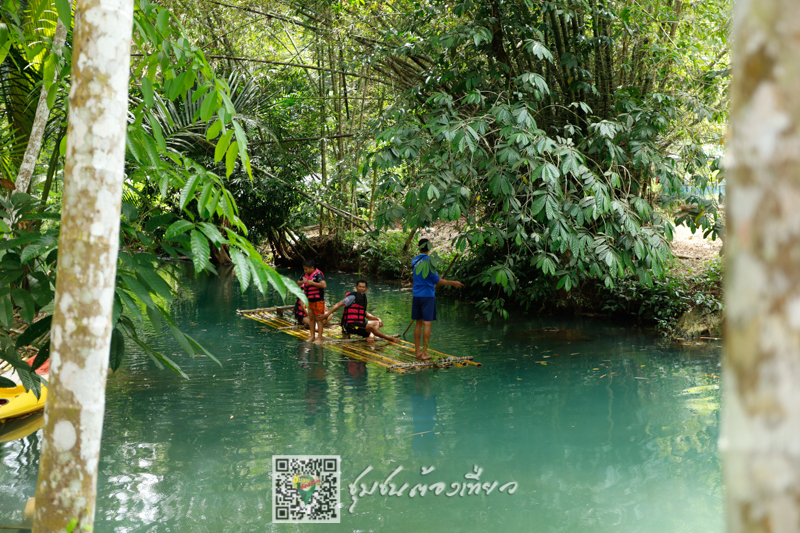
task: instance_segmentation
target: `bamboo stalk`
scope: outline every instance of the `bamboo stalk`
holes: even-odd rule
[[[236,310],[237,314],[253,313],[268,312],[274,312],[278,310],[289,310],[295,307],[292,305],[285,306],[279,306],[263,308],[259,308],[244,310]]]

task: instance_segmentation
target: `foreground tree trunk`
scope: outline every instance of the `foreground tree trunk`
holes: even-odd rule
[[[97,473],[103,421],[120,222],[133,7],[133,0],[78,0],[76,9],[69,119],[55,306],[51,335],[52,355],[50,388],[45,413],[45,424],[36,501],[34,532],[64,531],[72,523],[75,532],[91,530],[94,518]]]
[[[50,112],[47,102],[47,96],[46,83],[43,83],[31,133],[15,184],[17,192],[27,192],[41,148],[45,128]],[[53,39],[52,53],[60,57],[62,53],[61,50],[64,45],[67,33],[67,29],[59,18]],[[58,150],[57,143],[54,150]]]
[[[738,0],[734,11],[731,134],[728,158],[728,235],[726,257],[726,351],[721,449],[723,453],[727,500],[728,532],[800,532],[800,267],[800,90],[800,4],[794,0]]]

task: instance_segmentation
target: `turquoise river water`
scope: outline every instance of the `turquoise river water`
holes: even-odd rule
[[[122,369],[109,377],[100,469],[95,532],[259,532],[263,531],[500,532],[722,532],[722,480],[718,452],[720,347],[715,344],[673,346],[637,329],[608,326],[601,318],[560,320],[518,316],[490,326],[476,318],[474,308],[442,290],[431,347],[457,356],[472,355],[482,366],[395,375],[377,367],[349,360],[336,351],[312,345],[236,315],[235,310],[281,304],[278,296],[241,295],[236,281],[224,271],[220,278],[186,279],[187,295],[172,306],[177,323],[220,358],[221,367],[206,357],[187,357],[171,339],[150,334],[155,344],[179,363],[190,379],[157,368],[144,354],[128,352]],[[337,455],[341,457],[341,516],[339,524],[272,524],[272,455]],[[22,525],[25,502],[35,494],[41,430],[23,439],[0,443],[0,526]],[[369,292],[371,312],[383,318],[388,333],[399,333],[408,325],[411,294],[394,284],[374,282]],[[400,496],[378,489],[353,501],[348,486],[370,466],[372,470],[358,481],[368,488],[399,470],[390,483],[410,485]],[[341,299],[356,277],[333,273],[328,276],[328,303]],[[410,497],[411,486],[443,482],[447,491]],[[459,490],[479,473],[483,489],[478,495]]]

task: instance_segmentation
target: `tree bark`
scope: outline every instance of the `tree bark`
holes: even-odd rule
[[[727,159],[728,175],[728,234],[726,260],[726,314],[725,337],[726,359],[723,371],[724,392],[720,448],[723,453],[729,532],[797,532],[800,528],[800,328],[800,204],[800,93],[797,88],[800,84],[800,4],[793,0],[739,0],[734,10],[730,145]]]
[[[97,476],[105,400],[105,389],[112,329],[112,316],[118,247],[125,150],[133,0],[78,0],[76,8],[69,119],[55,306],[51,333],[52,345],[50,387],[45,413],[45,423],[36,500],[34,531],[44,532],[64,531],[72,521],[75,532],[93,528]]]
[[[41,148],[42,141],[46,124],[49,117],[50,110],[47,105],[47,83],[53,80],[44,80],[39,99],[31,132],[23,159],[15,184],[16,192],[27,192]],[[67,29],[59,18],[55,32],[51,52],[60,58],[66,37]],[[54,149],[58,151],[58,144]]]

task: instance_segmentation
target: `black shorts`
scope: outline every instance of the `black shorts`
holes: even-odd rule
[[[358,335],[364,337],[369,337],[370,333],[366,329],[367,322],[360,323],[354,322],[343,325],[343,329],[346,333]]]
[[[436,297],[422,297],[412,296],[412,305],[411,320],[422,320],[427,322],[431,322],[437,320],[436,305]]]
[[[305,319],[307,315],[302,315],[295,313],[294,315],[298,325],[302,325],[303,324],[303,320]]]

